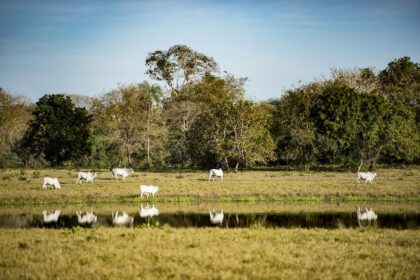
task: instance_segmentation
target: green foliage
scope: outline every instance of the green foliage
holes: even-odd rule
[[[26,151],[38,157],[44,157],[52,166],[61,165],[64,161],[71,160],[76,160],[85,155],[89,155],[91,151],[88,141],[89,137],[89,128],[92,118],[84,108],[76,108],[69,98],[59,94],[57,95],[45,95],[37,102],[33,113],[34,119],[30,122],[29,126],[21,143],[21,147]]]
[[[412,62],[410,58],[405,56],[399,59],[394,60],[388,64],[387,68],[380,72],[379,77],[380,78],[384,94],[394,100],[399,101],[411,105],[419,104],[420,100],[420,64]]]
[[[299,165],[303,164],[307,168],[314,162],[318,152],[315,140],[315,128],[310,118],[310,111],[315,95],[320,93],[323,87],[323,84],[312,83],[308,85],[294,90],[290,90],[285,93],[279,101],[272,101],[274,108],[272,115],[272,119],[271,132],[276,142],[276,151],[277,157],[281,162]]]

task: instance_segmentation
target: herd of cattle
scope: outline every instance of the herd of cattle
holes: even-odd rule
[[[122,226],[123,225],[133,225],[134,218],[130,216],[125,212],[121,213],[117,212],[112,214],[113,224]],[[360,226],[363,221],[369,222],[376,221],[377,216],[372,209],[361,212],[360,207],[357,210],[357,216]],[[118,180],[120,176],[124,180],[132,173],[134,172],[132,168],[111,168],[112,178]],[[92,224],[96,222],[97,216],[92,213],[94,212],[87,212],[83,216],[80,212],[76,212],[79,224]],[[147,185],[140,185],[140,196],[147,195],[147,200],[151,194],[154,197],[159,190],[159,186]],[[78,172],[76,180],[76,183],[82,183],[82,180],[92,183],[97,176],[97,174],[93,172]],[[356,184],[365,179],[365,183],[372,183],[377,174],[369,172],[366,173],[360,172],[360,166],[357,173]],[[153,205],[152,209],[148,206],[144,208],[142,206],[139,211],[140,217],[151,217],[159,215],[159,210]],[[212,224],[222,224],[224,217],[223,209],[219,212],[209,210],[210,220]],[[54,189],[61,189],[61,187],[58,178],[44,177],[42,188],[47,188],[48,185],[52,185]],[[44,223],[56,222],[60,214],[60,210],[51,213],[43,212]],[[208,182],[218,176],[223,182],[223,171],[220,169],[210,169]]]
[[[134,172],[132,168],[113,168],[111,170],[113,179],[114,177],[117,181],[120,177],[124,180],[132,173]],[[85,180],[87,184],[89,182],[93,184],[94,179],[97,177],[97,174],[93,172],[78,172],[76,180],[76,183],[82,183],[82,180]],[[159,187],[151,185],[141,185],[139,190],[141,198],[144,195],[147,195],[147,200],[151,194],[154,198],[155,194],[159,191]],[[48,188],[48,185],[51,185],[53,189],[61,189],[61,186],[57,177],[43,177],[43,182],[42,189]],[[209,181],[215,177],[220,177],[223,182],[223,172],[220,168],[218,169],[211,169],[209,173]]]

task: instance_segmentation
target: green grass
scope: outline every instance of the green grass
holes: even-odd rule
[[[52,230],[44,229],[18,230],[0,229],[0,279],[169,279],[315,279],[416,279],[420,271],[420,246],[419,231],[406,231],[367,229],[342,229],[334,230],[312,229],[227,229],[215,228],[193,229],[175,229],[164,227],[160,228],[113,228]]]
[[[155,200],[159,202],[227,202],[292,201],[314,202],[331,201],[337,202],[344,201],[409,201],[420,202],[420,170],[417,166],[404,169],[388,169],[378,170],[378,175],[372,185],[361,184],[356,188],[355,181],[355,174],[350,172],[313,172],[307,173],[288,171],[253,171],[238,173],[225,173],[225,181],[207,182],[207,172],[168,172],[164,173],[148,172],[136,172],[124,181],[112,180],[110,171],[99,171],[94,184],[75,184],[77,171],[60,169],[26,170],[13,169],[0,171],[0,204],[34,204],[65,203],[137,202],[143,201],[138,194],[139,184],[152,184],[160,187],[160,191]],[[62,190],[41,190],[42,180],[44,176],[58,177],[62,186]]]

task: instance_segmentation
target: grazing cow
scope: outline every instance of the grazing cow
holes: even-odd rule
[[[222,182],[223,180],[223,172],[221,168],[217,169],[211,169],[209,173],[209,177],[208,181],[210,181],[212,178],[214,181],[213,176],[216,177],[220,177]]]
[[[140,210],[139,208],[139,213],[140,217],[144,218],[146,217],[150,217],[157,216],[159,215],[159,211],[156,207],[155,209],[154,203],[151,209],[148,203],[144,209],[142,204]]]
[[[97,220],[97,216],[92,213],[94,212],[86,212],[86,214],[82,216],[80,211],[78,212],[76,212],[76,214],[78,218],[78,222],[80,225],[87,224],[91,224],[96,222]]]
[[[114,225],[123,226],[133,226],[134,218],[130,216],[124,211],[122,214],[123,215],[118,215],[118,212],[116,212],[115,217],[113,213],[112,212],[113,222]]]
[[[223,210],[220,210],[222,211],[218,213],[213,210],[212,212],[209,208],[210,222],[213,224],[222,224],[223,222],[224,217]]]
[[[129,168],[115,168],[111,169],[111,170],[113,174],[113,178],[114,176],[118,181],[118,176],[122,176],[123,180],[127,177],[132,173],[134,172],[132,168],[128,169]]]
[[[369,181],[372,185],[374,179],[377,175],[376,173],[368,172],[358,172],[357,175],[356,184],[359,184],[360,180],[365,180],[365,184],[367,184]]]
[[[47,188],[47,185],[52,185],[54,189],[61,189],[60,182],[59,184],[58,178],[44,177],[43,180],[43,184],[42,189]]]
[[[43,219],[44,223],[53,223],[57,222],[60,215],[61,210],[55,210],[51,213],[46,213],[48,212],[44,210],[43,213]]]
[[[78,172],[78,177],[77,175],[76,183],[82,183],[82,179],[86,180],[86,183],[90,181],[93,185],[93,181],[97,176],[97,174],[96,173],[86,172]]]
[[[151,186],[145,185],[140,185],[140,194],[142,198],[144,193],[145,195],[146,193],[148,199],[150,194],[152,194],[154,200],[154,197],[155,193],[159,191],[159,187],[157,186],[149,185]]]

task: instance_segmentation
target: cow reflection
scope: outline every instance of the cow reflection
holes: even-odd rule
[[[210,221],[212,224],[217,225],[221,225],[223,222],[224,217],[223,210],[220,211],[222,212],[216,212],[215,210],[211,211],[209,208]]]
[[[114,225],[121,226],[133,226],[134,218],[130,216],[124,211],[120,216],[118,211],[116,214],[112,213],[113,223]]]
[[[53,212],[49,213],[45,210],[43,212],[43,222],[46,223],[56,223],[58,221],[60,214],[61,211],[59,210],[54,210]]]
[[[360,207],[358,207],[357,212],[357,217],[359,225],[360,226],[367,225],[365,224],[369,225],[376,222],[378,216],[377,215],[373,210],[372,207],[369,211],[366,207],[365,212],[361,212]]]
[[[146,207],[142,207],[144,206],[142,204],[139,210],[139,214],[141,218],[147,218],[147,222],[149,225],[150,221],[150,217],[151,218],[154,216],[158,216],[159,214],[159,210],[155,207],[154,203],[151,208],[148,203],[147,205],[146,203]]]
[[[76,213],[78,220],[79,225],[90,225],[97,222],[97,216],[91,212],[86,212],[86,214],[82,215],[80,211],[78,212],[76,212]]]

